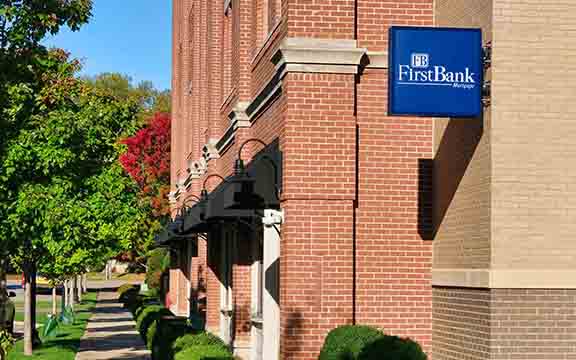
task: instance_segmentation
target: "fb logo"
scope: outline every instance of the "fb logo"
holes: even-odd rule
[[[411,56],[411,66],[414,68],[428,68],[429,66],[429,56],[428,54],[418,53],[413,53]]]

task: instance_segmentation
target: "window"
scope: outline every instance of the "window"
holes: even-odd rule
[[[222,97],[224,102],[232,90],[232,63],[233,41],[233,5],[231,0],[226,7],[225,16],[223,24],[223,50],[221,54],[222,58],[223,75],[222,78],[222,91],[223,89]]]
[[[256,48],[262,46],[281,18],[281,8],[282,0],[255,0],[256,20]]]

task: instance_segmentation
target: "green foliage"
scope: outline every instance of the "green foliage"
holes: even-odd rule
[[[154,340],[156,336],[159,325],[159,322],[162,320],[160,319],[156,320],[155,319],[149,327],[148,330],[146,337],[146,343],[148,350],[152,350]]]
[[[175,354],[175,360],[234,360],[234,358],[230,352],[217,346],[203,345],[205,346],[196,346],[188,348],[180,352]]]
[[[0,329],[0,353],[2,354],[6,354],[11,351],[14,344],[14,339],[9,332],[3,329]]]
[[[163,273],[168,269],[170,260],[170,255],[168,250],[163,248],[159,248],[153,250],[149,252],[148,256],[147,265],[146,282],[149,288],[152,289],[160,290],[161,286],[161,278]]]
[[[375,328],[367,326],[344,325],[332,330],[325,339],[325,342],[320,354],[319,360],[349,360],[356,359],[364,347],[368,344],[384,337],[385,336],[382,332]]]
[[[121,298],[124,293],[133,291],[137,291],[139,290],[137,285],[131,284],[124,284],[119,287],[118,288],[116,291],[120,298]]]
[[[405,339],[394,336],[385,336],[385,337],[377,340],[372,343],[367,345],[358,356],[358,360],[426,360],[427,356],[423,351],[419,344],[409,339]]]
[[[136,130],[135,117],[138,111],[138,104],[127,101],[122,101],[86,85],[75,77],[80,65],[61,51],[51,51],[46,58],[41,84],[35,91],[28,93],[24,104],[13,104],[19,108],[26,108],[25,120],[5,143],[4,152],[0,151],[0,217],[7,219],[0,224],[0,238],[13,246],[10,252],[17,266],[29,261],[35,263],[41,258],[39,273],[57,284],[70,275],[81,273],[88,267],[96,266],[121,251],[131,247],[133,242],[141,238],[140,224],[145,221],[147,214],[139,208],[132,181],[124,173],[117,161],[121,148],[118,142],[119,138]]]
[[[169,310],[165,308],[161,305],[151,305],[144,308],[137,317],[136,325],[137,329],[145,342],[147,339],[147,334],[150,326],[153,322],[157,320],[162,316],[168,316],[173,315]]]
[[[228,348],[224,341],[217,336],[211,333],[207,332],[201,332],[194,334],[188,334],[178,338],[174,343],[172,348],[175,354],[192,347],[209,346],[222,349],[227,351]]]
[[[23,355],[23,341],[19,340],[15,345],[14,349],[8,356],[8,360],[30,360],[34,359],[43,360],[75,360],[79,347],[81,338],[85,332],[86,326],[91,316],[96,303],[96,293],[90,292],[84,296],[82,303],[75,308],[77,312],[76,323],[69,325],[61,324],[58,330],[58,336],[47,339],[42,338],[43,341],[41,346],[34,349],[34,355],[31,357]]]
[[[173,359],[173,344],[178,338],[183,336],[190,331],[185,320],[181,318],[172,319],[168,320],[164,318],[157,321],[157,329],[154,336],[150,336],[151,328],[148,333],[149,347],[151,350],[153,360],[168,360]]]
[[[108,72],[97,75],[93,77],[86,78],[87,82],[96,88],[110,93],[120,99],[135,101],[140,105],[141,111],[139,117],[142,125],[153,113],[169,113],[171,108],[171,99],[169,90],[161,91],[155,89],[150,81],[143,81],[135,85],[133,83],[132,78],[126,75],[118,73],[112,73]]]
[[[92,0],[44,1],[19,1],[9,0],[0,2],[0,19],[2,19],[2,31],[0,31],[0,50],[5,51],[16,51],[20,49],[29,49],[37,47],[41,40],[48,34],[56,34],[62,26],[66,25],[73,30],[78,30],[80,26],[87,22],[91,14]]]
[[[332,330],[327,336],[318,360],[426,360],[427,358],[418,344],[409,339],[404,339],[394,336],[390,336],[386,335],[379,330],[370,326],[352,325],[345,325]]]

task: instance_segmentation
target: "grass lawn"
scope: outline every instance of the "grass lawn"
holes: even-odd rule
[[[47,314],[51,313],[52,309],[52,305],[51,301],[46,301],[42,300],[36,302],[36,308],[37,320],[38,324],[43,324],[47,318]],[[15,321],[24,321],[24,303],[21,301],[17,301],[15,304],[16,310]],[[57,302],[57,311],[60,311],[60,307],[61,299],[58,295]]]
[[[129,282],[139,282],[144,281],[145,277],[145,274],[135,274],[131,273],[121,274],[113,273],[112,275],[112,279],[115,280],[123,280]],[[104,281],[105,277],[104,273],[97,272],[95,273],[89,273],[87,274],[87,278],[88,280],[97,281]]]
[[[83,336],[87,323],[96,304],[96,293],[90,292],[84,295],[82,304],[76,306],[76,322],[72,325],[60,325],[57,335],[51,338],[42,338],[43,344],[34,350],[34,355],[29,357],[23,356],[23,340],[18,341],[14,349],[8,356],[8,360],[32,359],[53,360],[74,360],[79,347],[81,337]]]

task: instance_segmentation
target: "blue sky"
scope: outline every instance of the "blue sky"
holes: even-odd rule
[[[144,80],[149,80],[153,82],[156,88],[162,90],[170,88],[171,71],[171,0],[94,0],[93,16],[89,24],[85,25],[79,32],[71,32],[67,27],[54,37],[50,37],[45,41],[46,45],[61,47],[71,52],[73,56],[82,60],[84,64],[83,74],[93,75],[105,72],[118,72],[131,76],[135,83]]]

